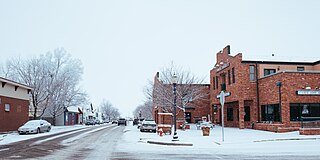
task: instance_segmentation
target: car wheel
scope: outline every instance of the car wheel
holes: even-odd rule
[[[37,134],[41,133],[40,132],[40,128],[37,129]]]
[[[47,132],[50,132],[51,128],[52,127],[48,127]]]

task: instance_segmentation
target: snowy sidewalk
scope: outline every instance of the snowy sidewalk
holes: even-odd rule
[[[277,133],[257,130],[232,128],[225,128],[225,141],[222,142],[221,126],[217,126],[210,130],[210,136],[202,136],[202,130],[197,130],[195,125],[191,125],[191,129],[183,131],[181,130],[177,130],[179,138],[179,142],[172,142],[172,135],[165,135],[161,137],[155,133],[147,133],[141,132],[134,126],[130,125],[126,127],[123,139],[123,145],[120,145],[119,148],[135,152],[138,148],[151,151],[155,149],[160,150],[162,152],[171,152],[173,148],[180,151],[195,150],[200,152],[209,153],[216,152],[222,154],[241,154],[245,153],[256,154],[280,154],[284,153],[288,154],[299,155],[307,153],[311,155],[320,155],[319,149],[320,147],[320,135],[313,136],[299,135],[299,132]],[[192,146],[182,146],[160,145],[147,143],[147,141],[163,143],[171,143],[192,144]]]
[[[37,137],[45,136],[49,135],[66,131],[69,131],[86,127],[88,127],[89,126],[81,125],[74,125],[72,126],[52,126],[52,128],[50,132],[46,132],[38,134],[34,134],[20,135],[16,132],[13,132],[5,134],[0,134],[0,145],[2,145],[15,142],[21,141]]]

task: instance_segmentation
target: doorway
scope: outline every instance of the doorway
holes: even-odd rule
[[[185,112],[185,118],[187,123],[191,123],[191,112]]]

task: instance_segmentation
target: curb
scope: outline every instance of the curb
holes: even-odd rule
[[[193,144],[189,143],[182,143],[170,142],[166,142],[152,141],[148,141],[146,142],[150,144],[165,145],[180,146],[193,146]]]
[[[255,142],[264,142],[279,141],[283,141],[298,140],[315,140],[320,139],[320,138],[290,138],[286,139],[276,139],[262,140],[252,141]]]

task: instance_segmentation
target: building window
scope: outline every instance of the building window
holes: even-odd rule
[[[303,67],[297,67],[297,71],[304,71],[306,69]]]
[[[234,68],[232,68],[232,82],[235,83],[235,75]]]
[[[254,81],[255,79],[255,70],[254,65],[250,65],[250,81]]]
[[[244,109],[244,121],[250,121],[250,106],[245,106]]]
[[[8,112],[10,111],[10,104],[5,104],[5,111]]]
[[[269,105],[262,105],[262,121],[269,121],[280,122],[280,118],[281,114],[280,116],[279,104],[271,104]]]
[[[230,86],[231,82],[231,77],[230,70],[228,70],[228,83]]]
[[[233,121],[233,108],[227,108],[227,121]]]
[[[295,104],[291,103],[290,106],[290,121],[301,121],[301,117],[320,117],[320,104],[318,103],[309,104],[305,103],[299,103]]]
[[[215,85],[216,87],[215,82],[215,77],[212,78],[213,90],[215,90]]]
[[[264,69],[264,76],[265,76],[276,73],[276,69]]]
[[[216,76],[216,89],[220,88],[217,86],[219,85],[218,80],[218,76]]]
[[[221,90],[224,90],[225,92],[226,88],[226,77],[225,73],[224,73],[220,75],[221,79]]]

